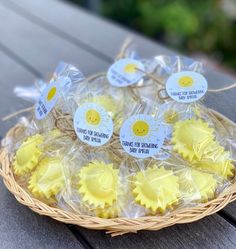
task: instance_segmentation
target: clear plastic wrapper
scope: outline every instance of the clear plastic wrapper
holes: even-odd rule
[[[50,131],[39,132],[38,127],[31,127],[29,122],[27,127],[25,122],[25,126],[20,128],[22,136],[18,136],[12,139],[11,155],[13,153],[12,162],[13,171],[19,184],[23,187],[35,198],[42,200],[42,201],[51,205],[57,205],[56,196],[65,186],[64,159],[66,147],[72,143],[70,137],[63,135],[57,128]]]
[[[32,119],[36,126],[40,129],[44,130],[49,130],[53,129],[57,125],[57,121],[56,117],[65,115],[69,116],[73,111],[76,107],[73,99],[75,88],[76,90],[78,86],[85,78],[81,72],[77,68],[72,65],[62,62],[60,62],[54,72],[48,84],[42,80],[36,80],[34,86],[26,87],[21,87],[19,86],[15,87],[14,92],[17,96],[22,98],[35,104],[34,113],[32,115]],[[49,91],[47,96],[47,100],[41,104],[45,105],[39,109],[52,109],[52,111],[49,111],[48,114],[44,115],[42,119],[36,118],[36,110],[37,104],[40,100],[40,96],[42,99],[42,94],[46,88],[50,86],[51,84],[55,84],[57,89],[55,90],[55,87],[53,87],[55,91]],[[52,107],[48,103],[52,102],[55,97],[55,102]]]
[[[71,148],[65,159],[70,162],[66,171],[66,188],[57,196],[58,200],[58,205],[78,213],[83,213],[89,215],[97,216],[103,218],[112,218],[120,216],[126,201],[126,193],[127,189],[124,183],[124,177],[122,171],[126,168],[111,159],[110,155],[106,152],[90,153],[82,150],[78,152],[76,156],[75,155],[74,150],[78,151],[78,146]]]
[[[225,126],[218,116],[202,105],[200,101],[189,103],[179,103],[158,93],[165,90],[165,84],[167,80],[173,73],[184,71],[203,72],[202,64],[187,58],[176,56],[158,56],[149,60],[141,58],[129,49],[125,49],[120,58],[134,58],[143,63],[145,70],[144,77],[136,84],[122,88],[112,86],[104,73],[84,79],[83,74],[73,66],[63,63],[59,64],[49,84],[56,81],[62,82],[60,94],[56,103],[49,114],[40,121],[33,117],[21,119],[22,131],[13,139],[4,140],[4,145],[12,156],[12,162],[13,170],[18,182],[34,197],[48,204],[76,213],[104,218],[126,217],[131,218],[141,217],[147,215],[167,215],[175,210],[200,205],[216,197],[226,188],[230,185],[235,173],[235,159],[236,153],[235,130]],[[84,142],[78,135],[75,128],[75,112],[85,104],[91,103],[100,106],[105,110],[105,114],[112,120],[114,126],[110,136],[106,142],[98,146]],[[15,92],[19,96],[34,103],[38,101],[39,95],[36,89],[16,88]],[[88,123],[99,124],[101,117],[94,116],[94,108],[93,115],[83,116]],[[38,88],[41,92],[49,85],[39,80]],[[105,127],[110,122],[105,118]],[[29,91],[33,91],[33,95],[29,95]]]
[[[163,55],[159,55],[154,57],[154,59],[157,63],[158,64],[157,71],[157,75],[163,80],[167,79],[168,77],[174,73],[176,73],[182,71],[191,71],[200,73],[204,73],[203,66],[203,64],[199,61],[197,61],[188,57],[180,56],[176,55],[172,56]]]
[[[111,117],[114,123],[116,129],[118,129],[125,117],[127,117],[129,113],[129,107],[131,107],[139,101],[136,95],[129,89],[117,88],[109,84],[105,75],[101,75],[92,79],[88,79],[81,83],[78,87],[75,93],[74,98],[78,106],[79,106],[85,103],[94,103],[102,106],[107,112]]]

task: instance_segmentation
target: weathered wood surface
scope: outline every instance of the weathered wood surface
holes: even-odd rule
[[[84,248],[76,239],[67,227],[63,224],[58,223],[47,217],[40,217],[25,207],[19,204],[12,195],[8,191],[3,184],[2,179],[0,181],[0,248],[17,248],[21,249],[30,248],[77,248]],[[32,73],[26,70],[18,63],[4,53],[0,50],[0,63],[1,67],[0,72],[0,90],[1,88],[0,116],[17,108],[25,107],[25,103],[19,100],[15,99],[12,93],[12,87],[19,83],[25,84],[32,81],[35,77]],[[1,122],[0,129],[0,135],[2,136],[4,131],[12,124],[12,122],[6,123]]]
[[[0,44],[0,56],[1,68],[0,85],[4,92],[1,102],[0,117],[27,105],[24,101],[14,98],[12,88],[16,85],[23,85],[32,83],[34,78],[43,75],[47,77],[54,69],[58,61],[63,60],[74,64],[82,70],[86,75],[107,69],[109,63],[111,63],[124,39],[131,34],[134,38],[137,49],[141,56],[150,57],[157,54],[169,54],[173,52],[143,37],[91,15],[62,1],[50,0],[33,1],[29,0],[0,0],[0,21],[0,29],[1,33]],[[141,232],[137,235],[133,234],[115,238],[111,238],[102,231],[91,231],[84,229],[71,227],[78,240],[78,247],[82,246],[80,242],[87,248],[133,248],[236,248],[236,230],[232,218],[236,213],[233,203],[221,215],[217,214],[192,224],[174,226],[157,232]],[[1,185],[0,194],[2,202],[0,207],[1,211],[0,236],[1,241],[7,242],[6,236],[13,238],[13,233],[20,234],[24,245],[30,236],[34,237],[29,243],[35,243],[35,248],[41,248],[51,236],[51,248],[62,247],[70,240],[69,248],[73,248],[74,238],[68,231],[67,227],[44,217],[34,214],[26,208],[19,205]],[[218,94],[209,94],[206,99],[207,105],[223,113],[230,118],[236,121],[235,115],[236,107],[234,103],[235,91]],[[217,87],[232,82],[233,78],[219,73],[215,73],[208,69],[207,76],[211,87]],[[6,123],[1,123],[0,130],[1,137],[14,121]],[[18,236],[16,240],[12,239],[8,248],[16,247],[18,240]],[[31,223],[40,224],[36,229],[32,224],[28,225],[30,219],[36,219]],[[12,220],[19,221],[21,225],[14,226],[11,222]],[[40,234],[47,234],[43,241]],[[50,227],[55,227],[55,234]],[[42,240],[42,245],[36,243]],[[230,219],[230,224],[225,218]],[[64,236],[60,235],[64,230]],[[227,216],[229,213],[232,217]]]

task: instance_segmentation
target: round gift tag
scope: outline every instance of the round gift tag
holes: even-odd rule
[[[103,107],[97,104],[93,103],[86,103],[77,108],[77,109],[74,116],[74,128],[79,139],[84,142],[92,146],[99,146],[103,145],[109,141],[113,133],[113,124],[112,120],[110,116]]]
[[[173,99],[178,102],[185,103],[189,103],[194,102],[198,100],[204,96],[207,91],[208,86],[207,81],[204,76],[198,73],[190,71],[184,71],[176,73],[175,73],[171,75],[168,79],[166,83],[166,90],[169,96]]]
[[[154,155],[159,151],[163,144],[165,135],[163,127],[158,121],[151,116],[142,114],[139,114],[132,116],[124,122],[121,128],[120,135],[120,141],[122,146],[126,152],[134,157],[139,158],[145,158],[150,157]]]
[[[42,93],[35,107],[35,117],[39,120],[40,120],[44,119],[53,108],[55,105],[58,99],[60,91],[60,85],[56,82],[54,81],[49,84],[44,88]]]
[[[107,73],[107,78],[110,84],[117,87],[125,87],[136,83],[143,77],[144,73],[137,70],[139,69],[143,71],[145,70],[144,65],[140,62],[136,60],[128,58],[124,59],[122,59],[117,61],[113,64],[110,67]]]

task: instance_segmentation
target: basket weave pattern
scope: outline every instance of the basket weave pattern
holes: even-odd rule
[[[0,152],[0,174],[3,178],[4,183],[7,188],[15,197],[22,204],[27,206],[35,212],[41,215],[45,215],[61,222],[80,226],[91,229],[97,229],[99,230],[104,229],[113,236],[120,235],[131,232],[136,232],[140,230],[157,230],[176,224],[194,222],[206,216],[213,214],[222,209],[229,203],[236,200],[236,178],[233,179],[233,183],[218,196],[214,199],[208,202],[195,207],[178,209],[165,216],[148,216],[137,218],[121,218],[105,219],[81,214],[77,214],[52,207],[34,198],[18,184],[14,177],[11,165],[11,156],[4,148]],[[236,130],[236,124],[222,115],[212,110],[211,109],[212,114],[227,128],[232,127]],[[22,129],[17,125],[7,133],[6,138],[17,136]]]

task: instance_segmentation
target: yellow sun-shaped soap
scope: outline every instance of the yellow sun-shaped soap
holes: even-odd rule
[[[86,113],[86,120],[89,124],[94,125],[98,125],[100,123],[101,119],[99,112],[93,109],[89,110]]]
[[[213,175],[208,173],[193,169],[189,169],[188,171],[181,174],[180,179],[180,188],[182,193],[184,193],[184,197],[187,198],[197,201],[204,202],[208,201],[210,199],[214,198],[216,189],[217,187],[217,181]]]
[[[193,163],[193,167],[194,166],[205,171],[212,173],[214,173],[225,179],[229,179],[233,177],[234,175],[235,168],[230,159],[222,159],[220,158],[216,160],[213,160],[209,158],[205,158],[200,161],[197,161]]]
[[[202,109],[198,106],[194,106],[192,107],[191,108],[192,112],[197,116],[195,117],[201,118],[202,114]]]
[[[189,120],[185,120],[177,122],[174,126],[174,128],[172,142],[174,146],[174,150],[180,154],[185,158],[191,161],[194,159],[201,159],[203,155],[206,148],[210,146],[214,141],[215,136],[213,135],[214,130],[208,126],[208,124],[200,119],[191,119]]]
[[[114,205],[110,207],[101,208],[97,208],[95,211],[96,216],[99,216],[97,217],[108,219],[118,217],[120,210],[120,208],[116,205]]]
[[[168,124],[172,124],[176,123],[179,119],[179,113],[176,111],[171,109],[166,111],[165,110],[163,117],[164,115],[164,121]]]
[[[134,177],[134,181],[133,186],[134,184],[133,194],[135,198],[136,203],[141,205],[148,209],[152,212],[158,212],[163,213],[169,208],[173,208],[173,206],[178,204],[179,200],[180,193],[179,188],[179,178],[173,174],[173,170],[166,170],[164,167],[158,168],[154,165],[153,167],[149,167],[147,170],[138,172]]]
[[[124,67],[124,71],[127,73],[135,73],[136,71],[136,65],[131,63],[129,64],[128,64]]]
[[[59,129],[55,128],[51,130],[50,130],[47,135],[48,137],[53,139],[63,136],[63,134]]]
[[[217,141],[213,141],[206,149],[205,147],[204,153],[201,159],[199,160],[193,160],[192,162],[192,166],[208,172],[216,174],[221,177],[225,179],[229,179],[233,177],[235,169],[231,159],[230,158],[230,153],[223,148]]]
[[[19,176],[22,176],[28,173],[35,168],[35,167],[38,163],[39,159],[42,154],[42,150],[41,150],[40,146],[43,142],[43,136],[39,134],[34,135],[29,137],[24,141],[16,152],[16,154],[13,159],[13,165],[14,173]]]
[[[65,179],[63,171],[63,165],[60,159],[61,158],[51,157],[46,157],[39,163],[36,169],[32,174],[29,180],[28,188],[35,197],[40,198],[44,198],[49,199],[59,193],[63,188],[65,183]]]
[[[107,164],[101,161],[94,161],[81,168],[78,176],[79,178],[79,186],[78,190],[81,195],[84,202],[88,202],[91,206],[103,208],[106,206],[112,206],[117,199],[118,183],[118,170],[113,168],[113,164]]]
[[[145,136],[147,135],[149,131],[149,127],[148,123],[142,120],[139,120],[135,122],[132,127],[133,133],[137,136]]]
[[[189,87],[193,85],[193,81],[194,82],[192,77],[188,76],[183,76],[178,80],[178,84],[182,87]]]
[[[99,96],[92,97],[90,100],[90,102],[93,102],[102,106],[107,111],[109,115],[113,118],[120,112],[121,112],[122,108],[122,101],[116,101],[112,96],[108,95],[97,95]]]

